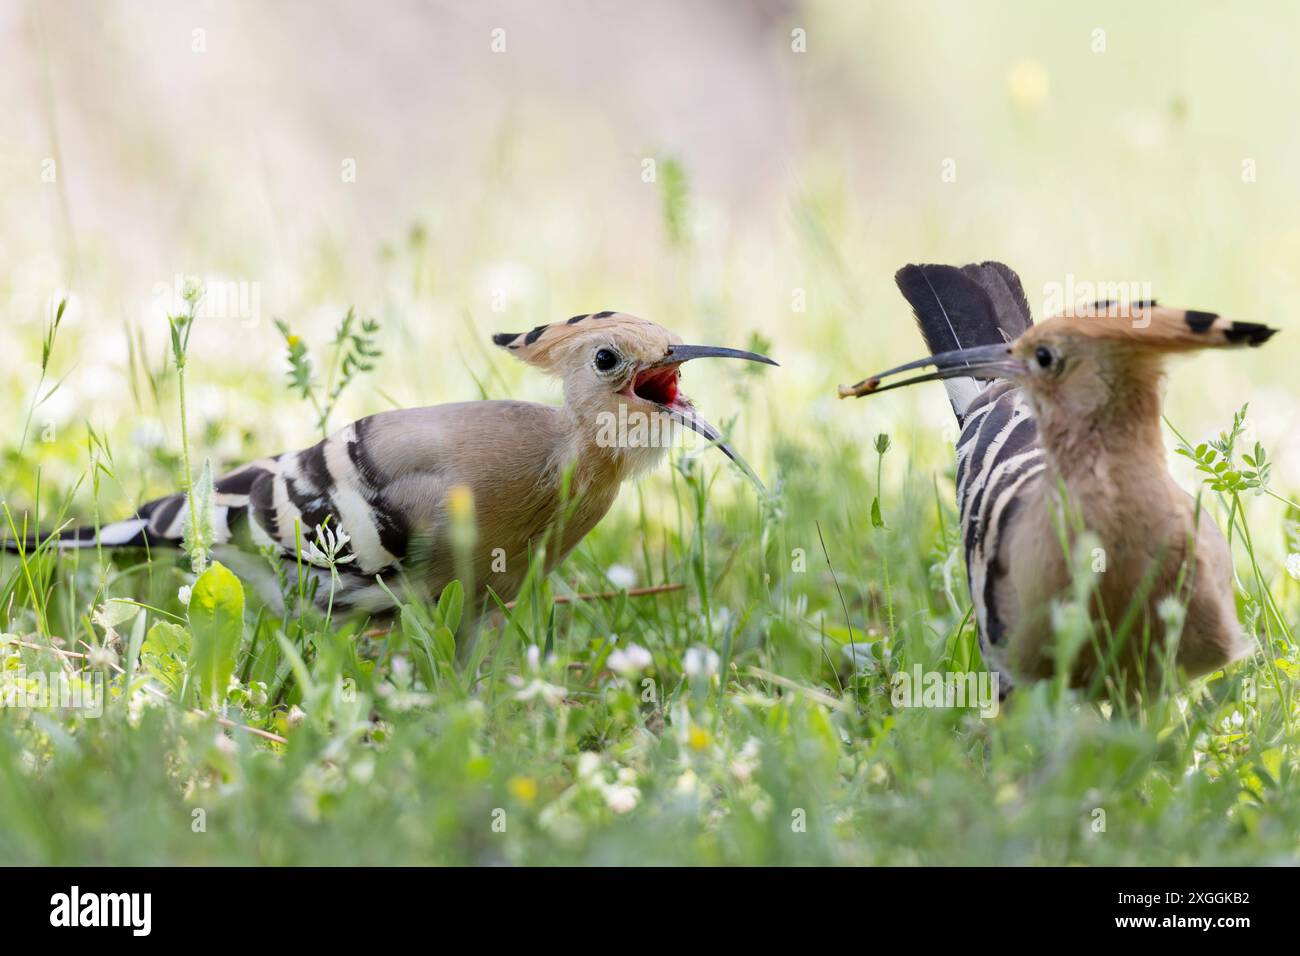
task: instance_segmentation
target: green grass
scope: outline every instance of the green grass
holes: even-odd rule
[[[1293,687],[1295,586],[1260,580],[1244,525],[1272,520],[1273,499],[1206,492],[1206,504],[1234,503],[1241,609],[1262,643],[1254,659],[1139,707],[1116,709],[1051,683],[1019,689],[993,721],[967,710],[894,707],[889,675],[912,668],[965,670],[979,665],[954,532],[950,471],[914,467],[895,442],[863,455],[828,424],[774,437],[769,498],[763,500],[715,453],[680,453],[615,512],[550,580],[535,579],[513,611],[487,620],[475,653],[457,658],[440,629],[456,627],[456,600],[406,610],[393,630],[360,636],[358,622],[268,613],[251,596],[236,638],[228,718],[288,740],[283,744],[195,713],[204,627],[176,596],[186,577],[183,556],[118,557],[90,550],[55,560],[45,551],[3,565],[3,612],[5,669],[50,670],[60,662],[52,647],[87,652],[68,666],[106,669],[110,699],[100,719],[8,708],[0,723],[0,860],[25,863],[1175,863],[1295,862],[1300,824]],[[630,565],[640,584],[685,583],[673,594],[554,605],[552,595],[609,589],[605,569]],[[640,645],[652,660],[639,674],[609,669],[612,650]]]

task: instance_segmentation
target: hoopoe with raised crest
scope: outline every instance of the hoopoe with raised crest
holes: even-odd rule
[[[1045,678],[1056,671],[1051,614],[1054,602],[1070,595],[1073,578],[1070,554],[1081,532],[1094,534],[1106,558],[1091,594],[1089,613],[1099,637],[1079,649],[1069,676],[1076,687],[1109,680],[1111,694],[1155,686],[1165,652],[1165,622],[1157,606],[1174,596],[1187,605],[1177,640],[1175,663],[1189,676],[1203,675],[1251,651],[1236,618],[1230,550],[1221,531],[1169,474],[1161,432],[1161,385],[1166,357],[1207,347],[1259,346],[1277,331],[1259,323],[1234,321],[1209,312],[1162,307],[1153,302],[1099,304],[1034,323],[1019,277],[1001,262],[974,265],[907,265],[894,277],[932,354],[839,390],[842,397],[867,395],[921,382],[943,380],[961,431],[956,446],[957,495],[970,590],[983,657],[1008,680]],[[932,366],[934,371],[882,385],[888,376]]]
[[[400,579],[435,597],[458,573],[450,537],[449,497],[460,487],[470,494],[478,527],[471,569],[474,581],[507,602],[516,595],[527,574],[531,551],[545,545],[545,571],[553,570],[606,514],[624,481],[654,466],[667,453],[674,422],[694,430],[729,456],[754,481],[753,472],[699,413],[679,386],[681,364],[700,357],[724,357],[776,365],[770,358],[750,351],[684,344],[677,335],[654,323],[623,313],[609,311],[581,315],[526,332],[494,335],[494,343],[526,363],[563,380],[564,404],[556,406],[508,400],[488,400],[382,412],[359,420],[305,450],[259,459],[215,480],[215,556],[258,585],[269,603],[280,604],[279,590],[265,579],[269,566],[260,551],[286,562],[292,579],[300,555],[317,582],[316,601],[327,604],[331,572],[322,563],[331,542],[342,543],[332,556],[337,579],[331,607],[378,611],[391,607],[390,590]],[[187,495],[179,493],[148,502],[131,518],[101,527],[76,528],[58,535],[57,548],[180,546],[189,516]],[[623,436],[610,423],[646,424],[639,435]],[[22,547],[35,548],[39,537],[31,535]]]

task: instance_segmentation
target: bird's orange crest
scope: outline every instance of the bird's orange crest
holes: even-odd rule
[[[1277,330],[1259,323],[1233,320],[1211,312],[1173,308],[1159,305],[1154,301],[1125,304],[1107,302],[1049,318],[1030,328],[1021,337],[1025,344],[1064,332],[1083,339],[1118,342],[1130,347],[1175,352],[1203,348],[1241,346],[1257,346],[1268,340]]]
[[[525,333],[500,333],[493,336],[493,342],[526,362],[547,371],[561,371],[574,348],[584,347],[598,339],[608,340],[608,344],[637,355],[666,354],[669,347],[682,341],[677,335],[650,321],[625,313],[610,311],[577,315],[565,321],[538,326]]]

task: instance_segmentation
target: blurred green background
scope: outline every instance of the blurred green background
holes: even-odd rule
[[[761,464],[765,436],[817,419],[859,439],[902,423],[944,428],[948,412],[935,387],[877,402],[835,405],[834,385],[919,354],[919,341],[890,277],[903,262],[1003,259],[1019,270],[1038,313],[1050,282],[1140,282],[1165,301],[1286,326],[1299,292],[1300,126],[1289,120],[1300,88],[1300,64],[1280,38],[1300,23],[1293,4],[1099,3],[1082,10],[1035,3],[480,3],[394,3],[377,12],[354,4],[0,3],[0,171],[5,407],[26,406],[52,301],[72,296],[51,375],[66,381],[36,415],[48,438],[88,420],[114,438],[120,466],[155,443],[175,444],[174,424],[130,404],[128,327],[158,356],[177,275],[242,285],[246,309],[199,323],[193,345],[195,406],[216,431],[205,451],[229,459],[295,445],[310,436],[310,418],[279,398],[283,354],[272,316],[321,341],[349,304],[384,321],[386,350],[377,382],[352,392],[338,421],[379,408],[474,397],[476,376],[494,393],[558,401],[556,388],[489,352],[488,335],[607,307],[645,315],[697,340],[740,344],[759,332],[783,364],[742,412],[735,437]],[[1300,338],[1284,334],[1259,353],[1202,356],[1170,379],[1174,422],[1220,421],[1248,398],[1257,435],[1275,447],[1282,475],[1300,474],[1292,367]],[[46,477],[62,482],[81,472],[80,441],[32,446]],[[685,383],[708,413],[725,418],[734,399],[697,371]],[[125,466],[123,499],[161,489],[173,476]]]

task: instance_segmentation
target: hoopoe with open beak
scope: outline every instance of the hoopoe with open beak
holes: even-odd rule
[[[372,611],[388,609],[392,600],[377,579],[396,592],[399,581],[433,597],[458,574],[450,536],[449,497],[456,488],[469,489],[478,526],[471,571],[478,588],[489,587],[505,602],[514,598],[527,574],[531,551],[545,545],[545,571],[557,566],[610,509],[622,482],[654,466],[666,453],[675,422],[690,428],[721,449],[753,479],[753,473],[678,388],[682,363],[701,357],[737,358],[775,366],[767,356],[734,349],[682,344],[680,337],[656,324],[627,314],[605,311],[492,338],[506,352],[563,380],[564,404],[555,406],[507,400],[489,400],[389,411],[358,420],[307,449],[254,461],[215,480],[216,557],[256,583],[272,606],[282,606],[278,587],[267,587],[265,549],[286,563],[294,580],[299,552],[317,581],[316,600],[325,606],[331,576],[322,564],[330,543],[345,540],[332,561],[339,575],[331,606]],[[62,533],[58,548],[180,546],[189,515],[186,495],[174,494],[142,505],[135,517],[96,529],[83,527]],[[559,540],[544,540],[555,529]]]
[[[1165,653],[1165,626],[1156,606],[1173,596],[1187,604],[1174,659],[1188,677],[1207,673],[1250,651],[1236,618],[1230,551],[1220,530],[1168,473],[1161,431],[1161,386],[1165,357],[1205,347],[1259,346],[1277,331],[1261,324],[1229,320],[1214,313],[1162,307],[1151,301],[1122,306],[1109,302],[1034,324],[1018,275],[999,262],[976,265],[907,265],[895,279],[912,308],[931,355],[840,389],[841,397],[866,395],[924,381],[943,380],[961,431],[957,443],[957,495],[970,590],[984,658],[1010,680],[1043,678],[1056,672],[1051,615],[1054,600],[1069,596],[1073,578],[1069,556],[1081,532],[1091,532],[1104,550],[1105,566],[1092,591],[1090,613],[1097,639],[1085,644],[1074,659],[1070,679],[1076,687],[1109,680],[1111,694],[1156,687]],[[888,376],[929,366],[935,371],[882,385]]]

